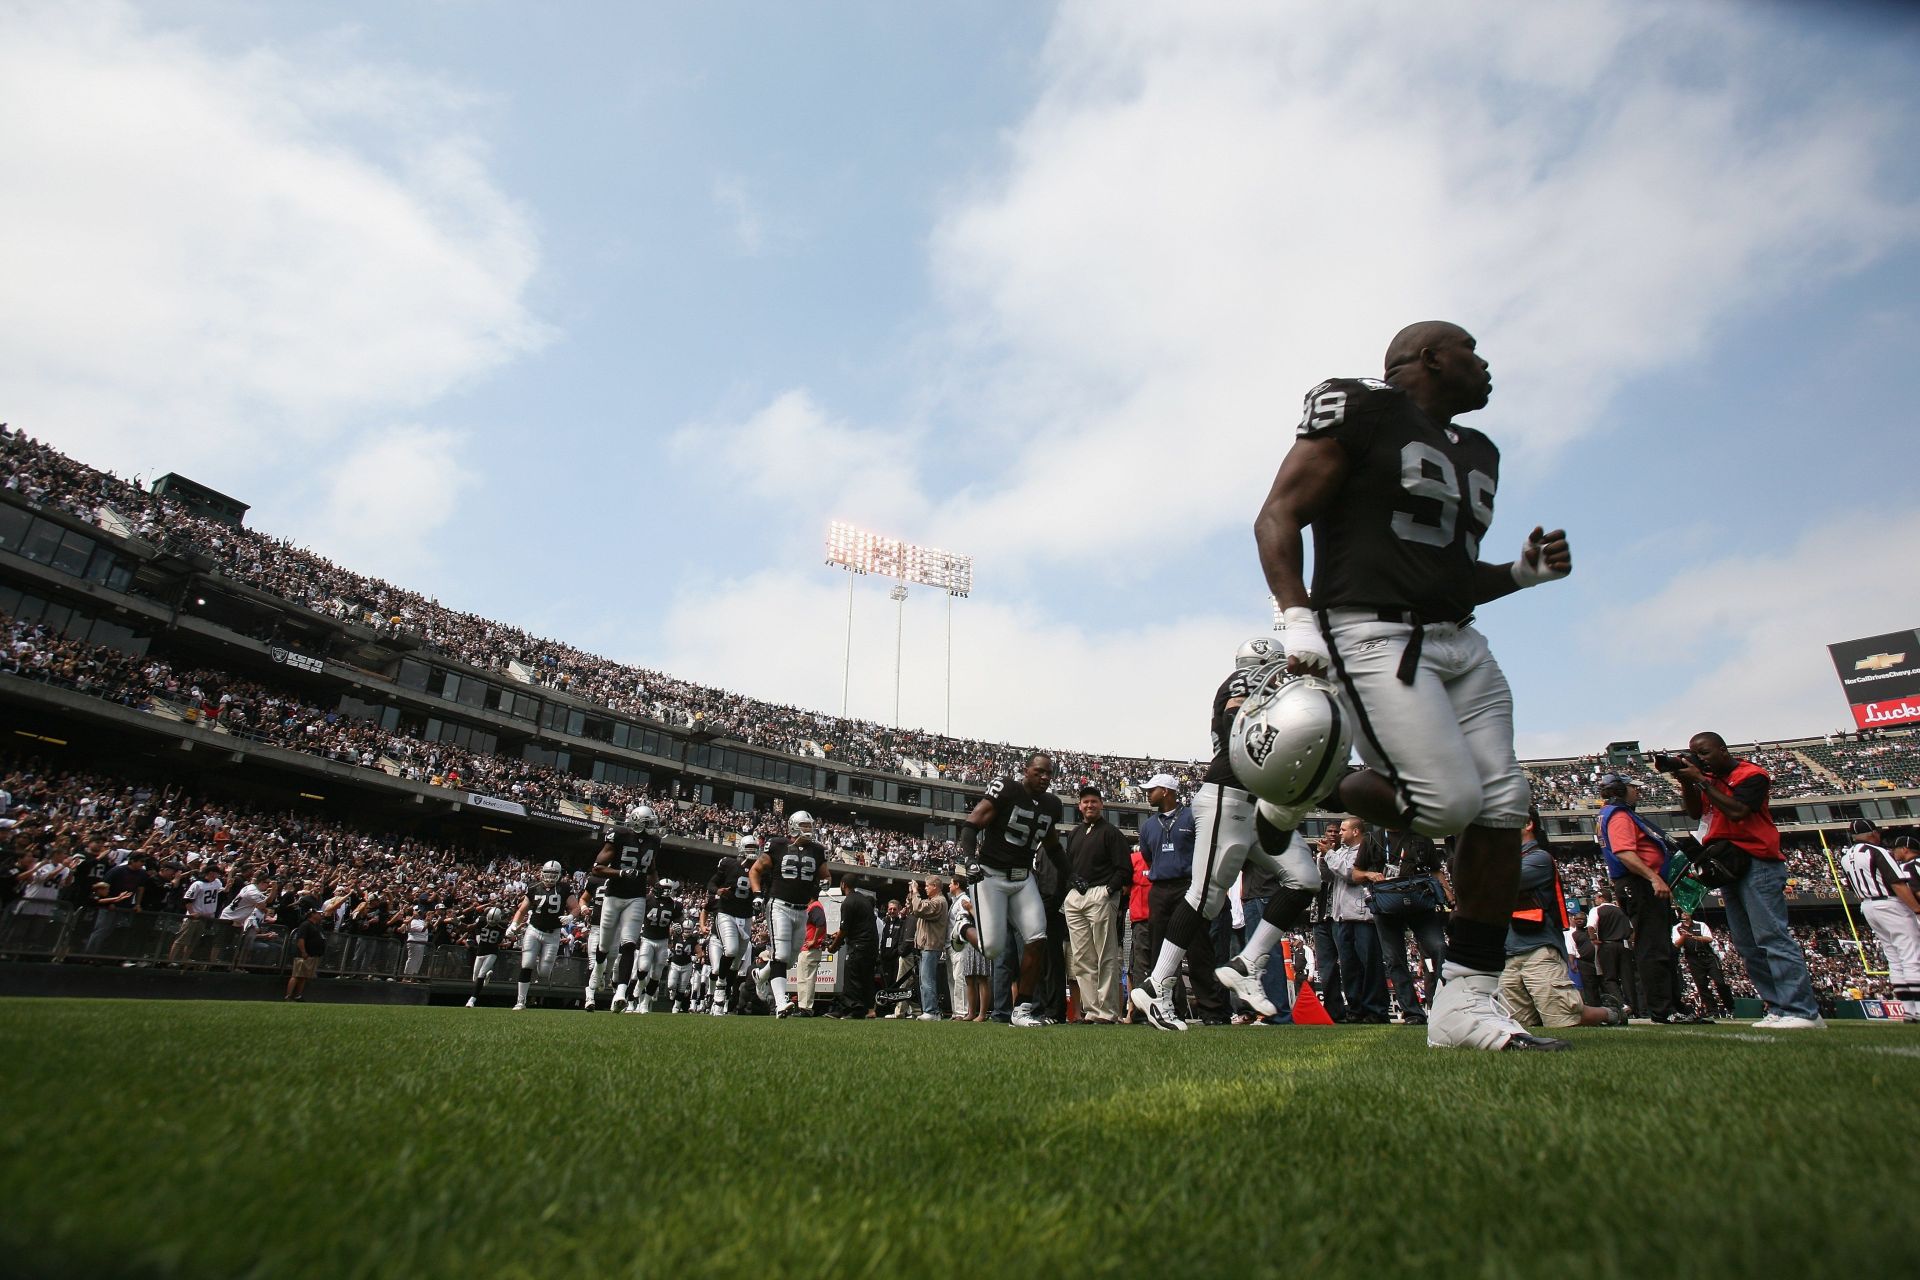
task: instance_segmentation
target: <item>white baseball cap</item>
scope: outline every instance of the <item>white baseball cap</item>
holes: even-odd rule
[[[1155,775],[1143,784],[1143,789],[1150,791],[1156,788],[1164,788],[1177,792],[1179,788],[1179,783],[1171,774],[1162,772]]]

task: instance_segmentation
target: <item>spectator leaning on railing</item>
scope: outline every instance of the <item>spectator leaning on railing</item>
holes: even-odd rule
[[[1785,899],[1786,870],[1779,834],[1769,810],[1769,777],[1758,765],[1734,757],[1719,734],[1703,731],[1690,740],[1691,759],[1679,760],[1672,773],[1682,789],[1682,806],[1690,817],[1706,820],[1704,844],[1711,855],[1716,845],[1726,845],[1746,858],[1746,872],[1722,888],[1729,930],[1749,976],[1768,1009],[1760,1025],[1777,1029],[1823,1029],[1825,1025],[1814,997],[1805,956],[1789,925]]]

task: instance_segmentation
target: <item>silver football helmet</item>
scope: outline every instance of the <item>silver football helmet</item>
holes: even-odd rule
[[[649,805],[642,803],[636,803],[628,808],[625,815],[626,824],[639,834],[652,834],[658,831],[660,822],[657,812]]]
[[[540,880],[547,885],[555,885],[559,883],[564,873],[564,869],[561,863],[556,860],[550,860],[543,865],[540,872]]]
[[[505,920],[505,912],[498,906],[488,909],[486,916],[486,921],[489,926],[499,927]]]
[[[787,822],[789,834],[796,839],[813,839],[818,824],[811,814],[803,810],[792,813]]]
[[[1352,719],[1336,685],[1314,676],[1297,676],[1242,704],[1229,735],[1230,761],[1236,777],[1257,797],[1279,807],[1294,807],[1322,800],[1340,780],[1352,743]]]
[[[1278,638],[1271,635],[1262,635],[1249,638],[1240,645],[1235,656],[1236,669],[1244,669],[1262,665],[1284,657],[1284,650]]]
[[[741,856],[745,859],[757,858],[761,851],[762,844],[758,836],[751,833],[745,833],[739,839],[736,846]]]

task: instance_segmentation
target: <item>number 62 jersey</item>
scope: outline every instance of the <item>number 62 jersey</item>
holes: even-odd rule
[[[1482,539],[1492,521],[1500,452],[1486,435],[1474,429],[1434,421],[1406,393],[1375,379],[1333,379],[1308,392],[1298,437],[1338,441],[1350,467],[1344,484],[1313,524],[1314,562],[1311,595],[1315,608],[1358,606],[1418,611],[1428,621],[1464,619],[1475,607],[1472,581]]]

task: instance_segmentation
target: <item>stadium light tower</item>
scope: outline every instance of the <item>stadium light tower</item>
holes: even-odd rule
[[[846,655],[843,671],[843,718],[847,717],[850,682],[854,576],[868,574],[896,579],[889,597],[896,602],[896,696],[894,724],[899,727],[903,615],[908,583],[927,586],[943,591],[947,597],[946,726],[951,731],[952,599],[969,597],[972,585],[972,558],[881,536],[837,520],[829,524],[826,543],[826,563],[849,571],[849,601]]]

